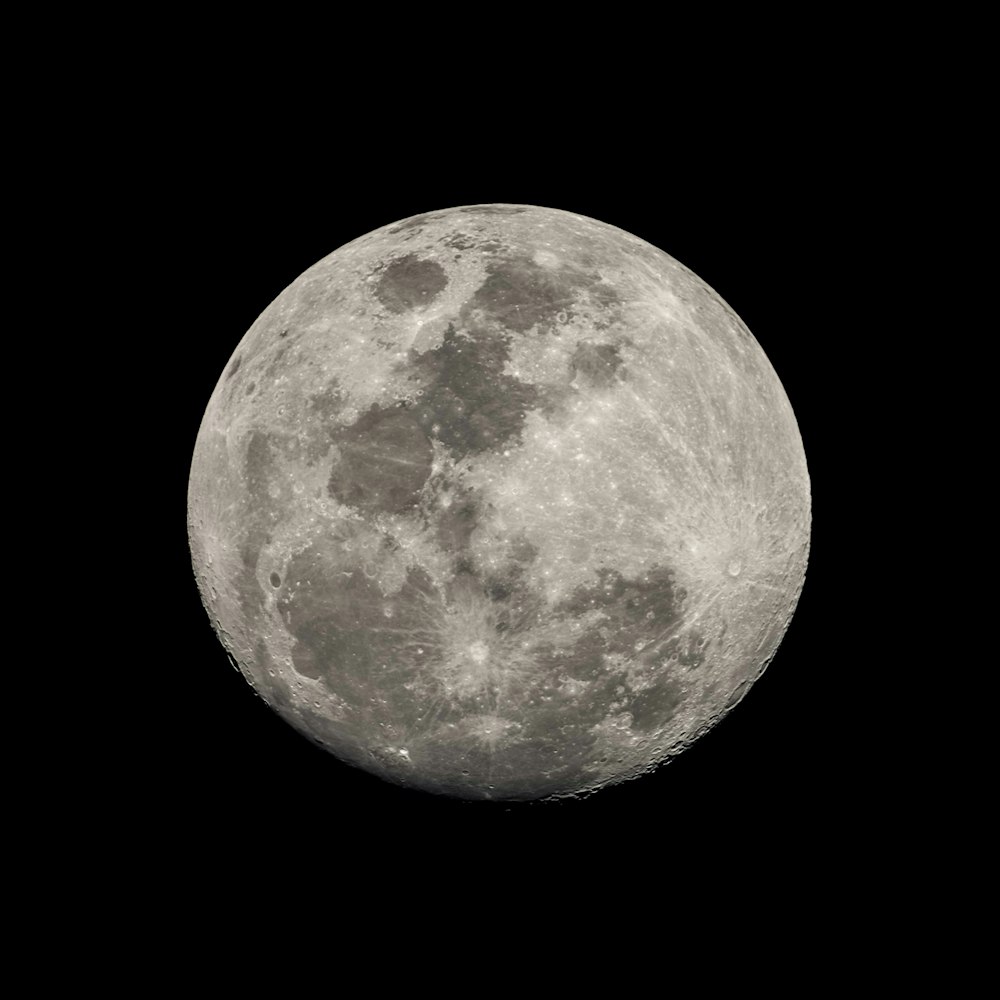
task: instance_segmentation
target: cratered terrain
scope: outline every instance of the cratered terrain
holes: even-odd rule
[[[809,477],[795,417],[777,375],[743,322],[712,289],[669,255],[618,228],[568,212],[522,205],[476,205],[411,217],[353,240],[307,270],[269,305],[238,345],[208,404],[196,442],[189,483],[188,522],[194,569],[204,604],[226,649],[254,689],[288,723],[344,760],[399,784],[464,798],[521,800],[582,794],[640,774],[680,752],[736,704],[769,662],[787,628],[803,585],[810,531]]]

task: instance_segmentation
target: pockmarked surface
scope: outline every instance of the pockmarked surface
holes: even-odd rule
[[[810,529],[809,479],[797,423],[779,379],[747,327],[711,288],[666,253],[612,226],[560,210],[516,205],[479,205],[426,214],[381,228],[342,247],[306,271],[271,303],[239,343],[208,404],[196,443],[189,484],[189,535],[197,584],[216,631],[243,675],[282,718],[344,760],[404,785],[466,798],[525,799],[582,794],[640,774],[684,749],[735,705],[773,656],[793,613],[804,580]]]

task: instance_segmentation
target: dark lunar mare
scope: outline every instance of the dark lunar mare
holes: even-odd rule
[[[380,274],[374,293],[381,303],[392,313],[403,313],[419,306],[427,305],[443,291],[447,284],[447,277],[443,267],[436,261],[419,258],[411,253],[391,261]]]
[[[585,385],[600,388],[607,388],[613,385],[621,376],[622,361],[618,347],[614,344],[581,342],[576,348],[571,359],[570,366],[572,378],[581,378]]]
[[[509,357],[509,337],[481,325],[460,330],[453,324],[448,327],[441,345],[420,354],[412,354],[408,370],[426,388],[414,407],[417,420],[458,458],[496,449],[516,441],[528,411],[538,404],[540,397],[536,388],[506,374],[504,369]]]
[[[441,591],[420,568],[411,569],[400,591],[386,598],[377,582],[324,545],[315,545],[290,561],[280,588],[279,610],[294,640],[293,663],[299,675],[318,680],[348,708],[350,729],[383,733],[387,744],[404,741],[422,787],[454,794],[516,798],[568,791],[592,779],[598,725],[614,710],[630,714],[637,730],[651,730],[667,722],[682,700],[675,671],[697,668],[704,656],[703,648],[680,647],[676,636],[658,644],[654,640],[683,621],[683,592],[675,589],[671,571],[658,567],[633,580],[609,569],[551,609],[525,582],[523,570],[534,554],[527,542],[503,572],[482,579],[469,563]],[[530,643],[530,668],[501,673],[497,684],[459,694],[444,690],[435,668],[447,654],[440,623],[449,610],[470,600],[491,602],[499,647],[500,671],[504,670],[502,643]],[[636,646],[653,642],[653,654],[666,665],[642,691],[632,691],[625,669],[609,669],[608,655],[634,656]],[[533,641],[533,632],[547,616],[569,623],[592,611],[600,612],[600,621],[579,632],[570,644]],[[460,501],[438,527],[462,549],[475,525],[474,505]],[[465,723],[479,715],[511,720],[509,729],[492,744],[469,732]],[[390,768],[388,777],[412,783],[412,772]],[[572,682],[587,684],[582,694]],[[456,759],[464,773],[456,777]],[[431,705],[433,718],[424,715]]]
[[[403,514],[416,508],[421,491],[430,474],[433,460],[433,448],[425,429],[412,409],[398,407],[384,408],[373,406],[353,424],[336,430],[332,436],[341,456],[329,479],[328,490],[333,497],[343,503],[370,513]]]

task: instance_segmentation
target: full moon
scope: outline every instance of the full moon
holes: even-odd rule
[[[580,795],[642,774],[684,750],[735,706],[772,658],[792,617],[804,581],[810,532],[810,486],[800,433],[783,387],[761,348],[739,317],[708,285],[666,253],[614,226],[556,209],[500,204],[460,207],[408,218],[357,238],[309,268],[268,306],[239,343],[208,402],[196,441],[188,490],[188,527],[195,577],[215,630],[244,677],[282,719],[339,758],[397,784],[466,799],[524,800]]]

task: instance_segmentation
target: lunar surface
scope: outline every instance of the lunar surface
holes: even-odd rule
[[[345,245],[307,270],[268,306],[237,347],[208,404],[197,439],[189,482],[188,526],[194,569],[202,597],[222,643],[253,688],[289,724],[340,758],[393,782],[455,797],[521,800],[578,795],[639,775],[683,750],[737,703],[773,655],[789,623],[803,584],[809,544],[810,492],[803,447],[791,406],[769,361],[742,321],[712,289],[669,255],[618,228],[564,211],[520,205],[477,205],[424,214],[379,229]]]

